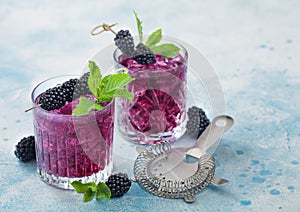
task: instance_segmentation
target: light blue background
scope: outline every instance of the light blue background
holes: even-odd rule
[[[49,210],[58,211],[158,211],[162,210],[169,211],[295,211],[300,210],[299,155],[300,126],[299,97],[300,81],[299,74],[300,48],[299,39],[300,1],[258,0],[186,1],[155,0],[147,1],[60,1],[56,0],[10,1],[0,0],[0,103],[1,107],[0,126],[0,211],[13,211]],[[116,29],[129,28],[136,33],[135,21],[132,14],[133,9],[137,11],[144,24],[144,31],[149,33],[161,26],[165,34],[184,40],[204,54],[214,66],[224,90],[226,101],[226,112],[235,118],[236,124],[224,137],[215,154],[217,162],[217,175],[229,180],[230,184],[219,188],[211,186],[197,195],[196,202],[187,205],[183,200],[172,200],[155,197],[142,190],[135,184],[123,198],[106,201],[82,203],[82,196],[73,192],[52,188],[39,180],[34,163],[25,164],[18,161],[13,154],[15,144],[23,137],[32,134],[32,113],[23,113],[30,105],[30,92],[37,83],[45,79],[59,74],[76,73],[80,74],[87,61],[101,49],[112,42],[113,35],[108,33],[95,37],[89,35],[91,29],[102,22],[111,23],[118,22]],[[117,138],[115,142],[115,171],[131,172],[135,152],[127,152],[134,146]],[[123,150],[130,156],[126,158],[120,154]]]

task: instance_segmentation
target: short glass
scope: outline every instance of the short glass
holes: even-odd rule
[[[168,59],[155,55],[157,63],[150,65],[142,65],[135,62],[131,59],[126,57],[119,49],[115,50],[113,56],[116,64],[116,68],[127,71],[135,80],[128,85],[126,88],[134,94],[134,101],[122,99],[118,99],[116,103],[117,115],[117,123],[119,132],[125,139],[138,144],[153,144],[165,140],[171,142],[182,136],[185,131],[186,115],[186,95],[187,73],[187,68],[188,54],[186,49],[174,38],[166,37],[159,43],[170,43],[174,44],[180,48],[179,54],[172,59]]]
[[[40,107],[34,108],[34,128],[36,140],[36,148],[37,170],[41,179],[47,183],[56,187],[67,189],[73,189],[70,183],[77,179],[84,183],[89,182],[96,182],[104,181],[111,174],[113,165],[112,160],[113,137],[114,121],[114,100],[106,105],[104,110],[98,111],[91,111],[88,115],[76,117],[71,115],[72,108],[72,104],[69,105],[69,114],[59,114],[49,111],[47,111]],[[56,86],[72,78],[76,78],[76,76],[59,76],[44,81],[36,86],[32,93],[32,101],[34,106],[37,106],[39,96],[49,88]]]

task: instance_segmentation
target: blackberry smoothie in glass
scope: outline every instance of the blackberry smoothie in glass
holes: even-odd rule
[[[186,97],[187,67],[188,55],[187,50],[174,39],[170,39],[163,38],[162,43],[174,44],[180,49],[177,55],[170,57],[165,57],[160,54],[150,53],[146,46],[138,43],[134,53],[130,55],[123,49],[119,47],[114,53],[114,58],[117,68],[124,68],[135,80],[128,85],[126,88],[134,94],[134,102],[122,99],[116,100],[117,110],[117,122],[118,130],[124,138],[132,142],[140,144],[153,144],[160,141],[165,140],[172,142],[183,134],[185,130],[186,108]]]
[[[73,93],[74,89],[71,85],[74,81],[79,82],[74,76],[59,76],[45,81],[36,86],[32,93],[32,101],[35,106],[40,105],[34,109],[34,127],[36,139],[36,150],[37,168],[40,178],[47,183],[56,187],[67,189],[73,189],[70,183],[78,179],[84,183],[89,182],[97,182],[104,181],[112,173],[112,152],[113,138],[114,116],[114,100],[104,104],[104,110],[95,110],[84,116],[72,116],[73,109],[78,105],[79,101],[78,97],[73,99],[65,93],[68,92]],[[49,108],[39,104],[46,101],[41,100],[46,93],[51,98],[58,98],[54,105],[55,109]],[[90,94],[85,94],[86,98],[93,99],[96,98]],[[55,94],[63,94],[60,98],[56,97]],[[63,91],[59,88],[65,86]],[[75,87],[75,90],[80,90],[80,88]],[[51,91],[46,89],[52,88]],[[63,103],[59,105],[61,100]]]

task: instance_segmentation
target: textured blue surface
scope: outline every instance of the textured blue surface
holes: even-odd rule
[[[0,211],[28,211],[32,210],[47,211],[96,211],[239,211],[243,210],[260,211],[300,211],[299,155],[300,149],[300,101],[299,96],[300,84],[299,69],[300,65],[299,14],[300,2],[296,0],[282,1],[237,0],[188,2],[184,1],[155,1],[131,3],[124,1],[103,2],[97,1],[47,1],[4,1],[0,2],[0,103],[1,107],[0,124]],[[217,167],[216,174],[231,181],[228,185],[221,187],[210,186],[205,190],[197,195],[194,203],[188,204],[181,200],[164,199],[152,196],[135,184],[123,198],[106,201],[82,203],[82,196],[72,191],[66,191],[50,187],[38,179],[35,163],[24,164],[18,161],[13,154],[14,146],[23,137],[33,133],[32,114],[23,111],[30,106],[30,93],[34,85],[46,78],[64,73],[81,73],[83,67],[94,54],[111,42],[112,36],[109,32],[99,37],[93,37],[88,34],[96,24],[119,22],[119,28],[126,26],[135,30],[132,10],[137,10],[144,23],[145,31],[150,32],[158,27],[162,27],[165,33],[183,40],[189,43],[206,55],[214,66],[221,82],[226,100],[226,113],[235,117],[235,125],[224,137],[215,154]],[[134,146],[116,136],[114,153],[115,171],[125,171],[132,174],[132,163],[135,157]]]

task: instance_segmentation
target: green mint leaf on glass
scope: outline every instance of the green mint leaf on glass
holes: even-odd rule
[[[119,88],[114,94],[114,98],[119,97],[133,101],[134,99],[134,98],[133,94],[128,91],[127,89],[123,88]]]
[[[108,75],[103,78],[101,82],[102,85],[100,87],[97,94],[98,100],[102,102],[107,102],[111,100],[116,97],[127,98],[128,100],[128,93],[122,92],[119,90],[123,90],[124,86],[125,86],[135,79],[128,74],[124,73],[120,73],[118,74]],[[133,100],[133,94],[132,97],[129,97],[130,100]]]
[[[88,85],[89,89],[95,97],[97,95],[97,91],[101,83],[102,77],[101,73],[99,68],[94,61],[89,61],[89,66],[88,64],[90,71],[90,77],[88,79]]]
[[[79,103],[75,109],[73,110],[72,115],[75,116],[80,116],[87,115],[90,111],[94,109],[95,110],[103,110],[104,108],[104,107],[85,97],[81,97],[79,100]]]
[[[130,83],[130,82],[134,80],[129,74],[123,73],[117,73],[119,74],[115,74],[109,75],[103,78],[102,82],[105,84],[103,88],[102,87],[102,92],[112,91],[113,90],[121,88],[125,86]]]
[[[150,35],[146,41],[145,45],[150,48],[152,47],[161,41],[162,37],[162,31],[163,30],[159,29],[157,30]]]
[[[90,75],[88,79],[88,86],[90,90],[97,100],[95,101],[89,99],[85,97],[81,97],[79,100],[79,103],[72,113],[73,116],[81,116],[86,115],[92,110],[102,110],[105,108],[100,103],[105,103],[110,101],[117,97],[125,98],[126,99],[133,100],[134,98],[132,94],[124,88],[129,83],[134,80],[129,74],[125,73],[121,73],[109,75],[102,77],[101,73],[99,68],[94,61],[89,61]]]
[[[107,183],[101,182],[99,182],[97,186],[97,189],[96,200],[100,200],[98,199],[103,198],[106,200],[109,200],[111,196],[111,192],[109,187],[105,184]]]
[[[155,46],[154,46],[150,48],[153,53],[155,54],[159,54],[163,56],[163,57],[170,58],[175,56],[179,53],[180,49],[180,48],[173,44],[161,44],[163,45]]]
[[[140,43],[143,43],[143,34],[142,23],[138,16],[136,12],[134,10],[134,14],[136,19],[138,31]]]

